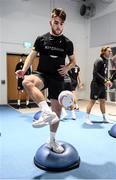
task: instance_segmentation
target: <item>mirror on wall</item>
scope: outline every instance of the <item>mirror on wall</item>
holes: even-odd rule
[[[113,55],[111,59],[110,58],[109,71],[109,78],[112,77],[113,77],[113,84],[111,88],[109,90],[109,100],[112,102],[116,102],[116,47],[112,47],[112,55]]]

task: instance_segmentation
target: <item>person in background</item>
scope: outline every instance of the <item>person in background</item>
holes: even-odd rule
[[[31,107],[29,103],[29,95],[26,93],[22,84],[24,78],[16,76],[17,82],[18,97],[17,102],[17,108],[20,108],[21,106],[21,98],[24,92],[26,95],[26,107],[30,107],[29,108]],[[17,64],[15,70],[15,72],[22,69],[23,68],[25,59],[24,60],[25,56],[23,53],[20,58],[20,60]],[[31,68],[29,67],[25,74],[26,75],[30,75],[31,73]]]
[[[116,55],[114,55],[113,57],[112,55],[111,62],[112,70],[116,70]]]
[[[71,82],[72,90],[74,97],[74,101],[75,99],[73,109],[79,110],[78,101],[76,88],[79,87],[81,89],[83,89],[84,85],[81,79],[80,74],[80,67],[77,65],[75,65],[75,67],[71,69],[68,73],[71,79]]]
[[[38,71],[38,75],[31,75],[24,79],[23,84],[24,87],[28,93],[30,97],[34,100],[41,110],[41,115],[39,119],[35,121],[33,121],[32,126],[36,128],[45,127],[43,126],[50,125],[50,137],[49,146],[53,151],[57,153],[61,153],[64,151],[64,147],[57,142],[56,139],[56,134],[59,124],[59,120],[61,113],[62,106],[60,105],[58,101],[58,97],[61,91],[64,90],[64,77],[71,68],[74,67],[76,61],[74,53],[74,49],[72,41],[67,38],[67,37],[63,35],[64,24],[66,19],[66,15],[65,11],[61,8],[54,8],[51,13],[50,25],[51,29],[50,32],[47,33],[41,36],[38,36],[30,53],[26,59],[23,69],[16,72],[17,76],[22,77],[24,77],[25,73],[29,67],[33,62],[38,53],[39,55],[39,63],[37,71]],[[48,95],[50,99],[51,105],[51,109],[48,105],[44,96],[41,91],[46,88],[48,88]],[[65,60],[67,56],[69,60],[69,64],[65,65]]]
[[[70,109],[71,116],[69,116],[69,113],[68,115],[65,108],[62,108],[62,112],[61,119],[66,119],[73,118],[71,119],[76,120],[76,115],[74,110],[79,110],[78,101],[76,88],[79,87],[81,89],[83,89],[84,84],[82,82],[80,76],[80,67],[77,65],[75,65],[72,69],[68,71],[68,73],[65,77],[65,81],[64,79],[65,85],[65,90],[67,90],[72,91],[72,92],[74,96],[74,105],[68,108],[69,111]]]
[[[112,86],[112,79],[108,79],[108,62],[110,59],[112,55],[112,51],[110,47],[102,47],[101,50],[100,57],[95,61],[93,71],[93,78],[90,87],[90,100],[87,106],[86,113],[86,123],[89,124],[93,124],[91,120],[90,119],[90,114],[91,110],[94,105],[97,99],[98,100],[99,98],[100,105],[100,109],[103,117],[103,121],[108,123],[112,122],[106,117],[105,100],[106,102],[106,88]]]

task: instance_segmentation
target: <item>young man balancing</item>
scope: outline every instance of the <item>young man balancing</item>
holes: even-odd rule
[[[61,114],[61,110],[62,108],[58,101],[58,96],[63,89],[64,91],[64,77],[67,73],[76,63],[74,52],[73,43],[67,37],[63,35],[64,23],[66,19],[66,14],[64,10],[59,8],[56,8],[52,10],[50,23],[51,31],[41,36],[37,37],[37,38],[31,51],[26,60],[22,70],[15,72],[19,76],[24,76],[26,71],[31,64],[32,64],[35,57],[39,54],[39,58],[38,73],[37,75],[31,75],[25,78],[23,82],[23,85],[26,90],[30,96],[36,103],[40,108],[42,112],[42,114],[39,120],[33,122],[33,127],[42,127],[46,125],[50,124],[50,142],[49,142],[51,149],[57,153],[61,153],[65,150],[64,149],[61,145],[56,142],[55,137],[56,132],[59,124],[59,118]],[[50,99],[51,103],[51,110],[47,103],[41,91],[42,90],[46,88],[48,88],[48,95]],[[65,65],[65,59],[67,55],[69,59],[69,64]]]

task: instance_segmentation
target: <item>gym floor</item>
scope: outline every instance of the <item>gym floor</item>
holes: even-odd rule
[[[65,172],[58,172],[60,173],[52,172],[47,172],[38,168],[34,165],[33,160],[35,154],[38,148],[48,140],[49,136],[49,127],[47,126],[39,129],[35,129],[31,126],[34,113],[39,110],[37,108],[25,109],[16,110],[9,106],[0,106],[0,130],[1,134],[0,139],[0,179],[116,179],[116,138],[111,137],[108,132],[111,128],[116,122],[115,108],[116,106],[112,104],[106,104],[107,112],[110,116],[114,123],[112,124],[95,123],[94,125],[85,125],[85,113],[86,109],[87,101],[79,100],[80,111],[76,111],[77,120],[67,119],[69,120],[61,121],[56,138],[59,140],[67,142],[72,144],[77,150],[81,158],[81,162],[79,168]],[[96,121],[102,119],[99,109],[99,105],[100,104],[96,103],[92,110],[91,118]],[[68,111],[69,115],[71,113]]]

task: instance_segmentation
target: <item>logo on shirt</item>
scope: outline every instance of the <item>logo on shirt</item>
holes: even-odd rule
[[[45,49],[55,51],[64,52],[64,49],[51,46],[45,46]]]

